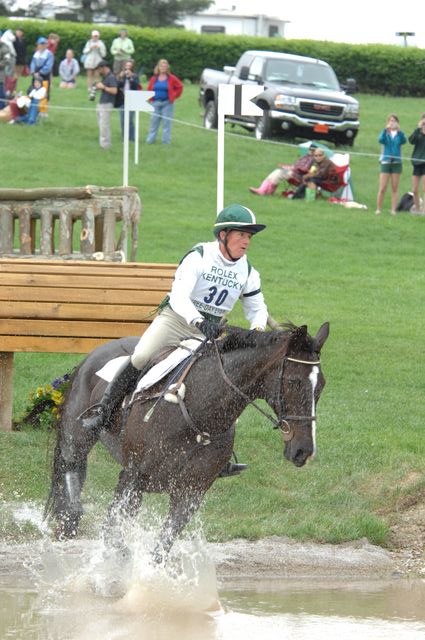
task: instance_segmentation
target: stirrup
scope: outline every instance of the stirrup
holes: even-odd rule
[[[104,408],[100,402],[96,404],[92,405],[82,412],[78,417],[78,421],[82,424],[83,428],[89,431],[95,430],[101,428],[105,420],[105,415]]]
[[[248,464],[236,463],[228,462],[221,471],[218,475],[218,477],[229,477],[233,476],[238,475],[243,471],[248,468]]]

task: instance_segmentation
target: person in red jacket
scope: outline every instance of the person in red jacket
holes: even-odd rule
[[[174,110],[174,101],[182,95],[183,85],[179,78],[170,73],[170,66],[167,60],[161,58],[154,69],[154,74],[150,79],[147,90],[156,92],[151,101],[154,107],[154,111],[151,117],[150,129],[146,140],[147,144],[151,144],[155,142],[159,127],[162,121],[162,144],[170,144],[171,140],[171,132]]]

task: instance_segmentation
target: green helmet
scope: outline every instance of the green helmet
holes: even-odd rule
[[[231,204],[222,210],[218,215],[213,229],[214,235],[218,238],[220,231],[225,230],[242,230],[254,234],[265,229],[265,225],[256,223],[256,219],[254,213],[247,207],[237,204]]]

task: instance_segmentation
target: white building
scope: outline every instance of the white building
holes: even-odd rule
[[[229,9],[217,9],[213,7],[206,11],[184,16],[178,21],[185,29],[201,34],[207,34],[222,33],[228,35],[242,35],[272,37],[284,37],[285,26],[289,21],[276,17],[269,16],[264,14],[241,12],[235,8]]]

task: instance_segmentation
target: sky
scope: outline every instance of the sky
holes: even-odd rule
[[[375,43],[404,45],[404,38],[395,36],[396,32],[415,32],[415,37],[407,37],[407,45],[425,48],[425,24],[423,6],[419,0],[403,0],[399,2],[376,0],[347,0],[305,0],[285,3],[281,0],[248,0],[216,0],[215,8],[235,6],[240,12],[258,13],[261,5],[261,12],[290,21],[285,28],[285,37],[293,39],[313,39],[352,43]]]

